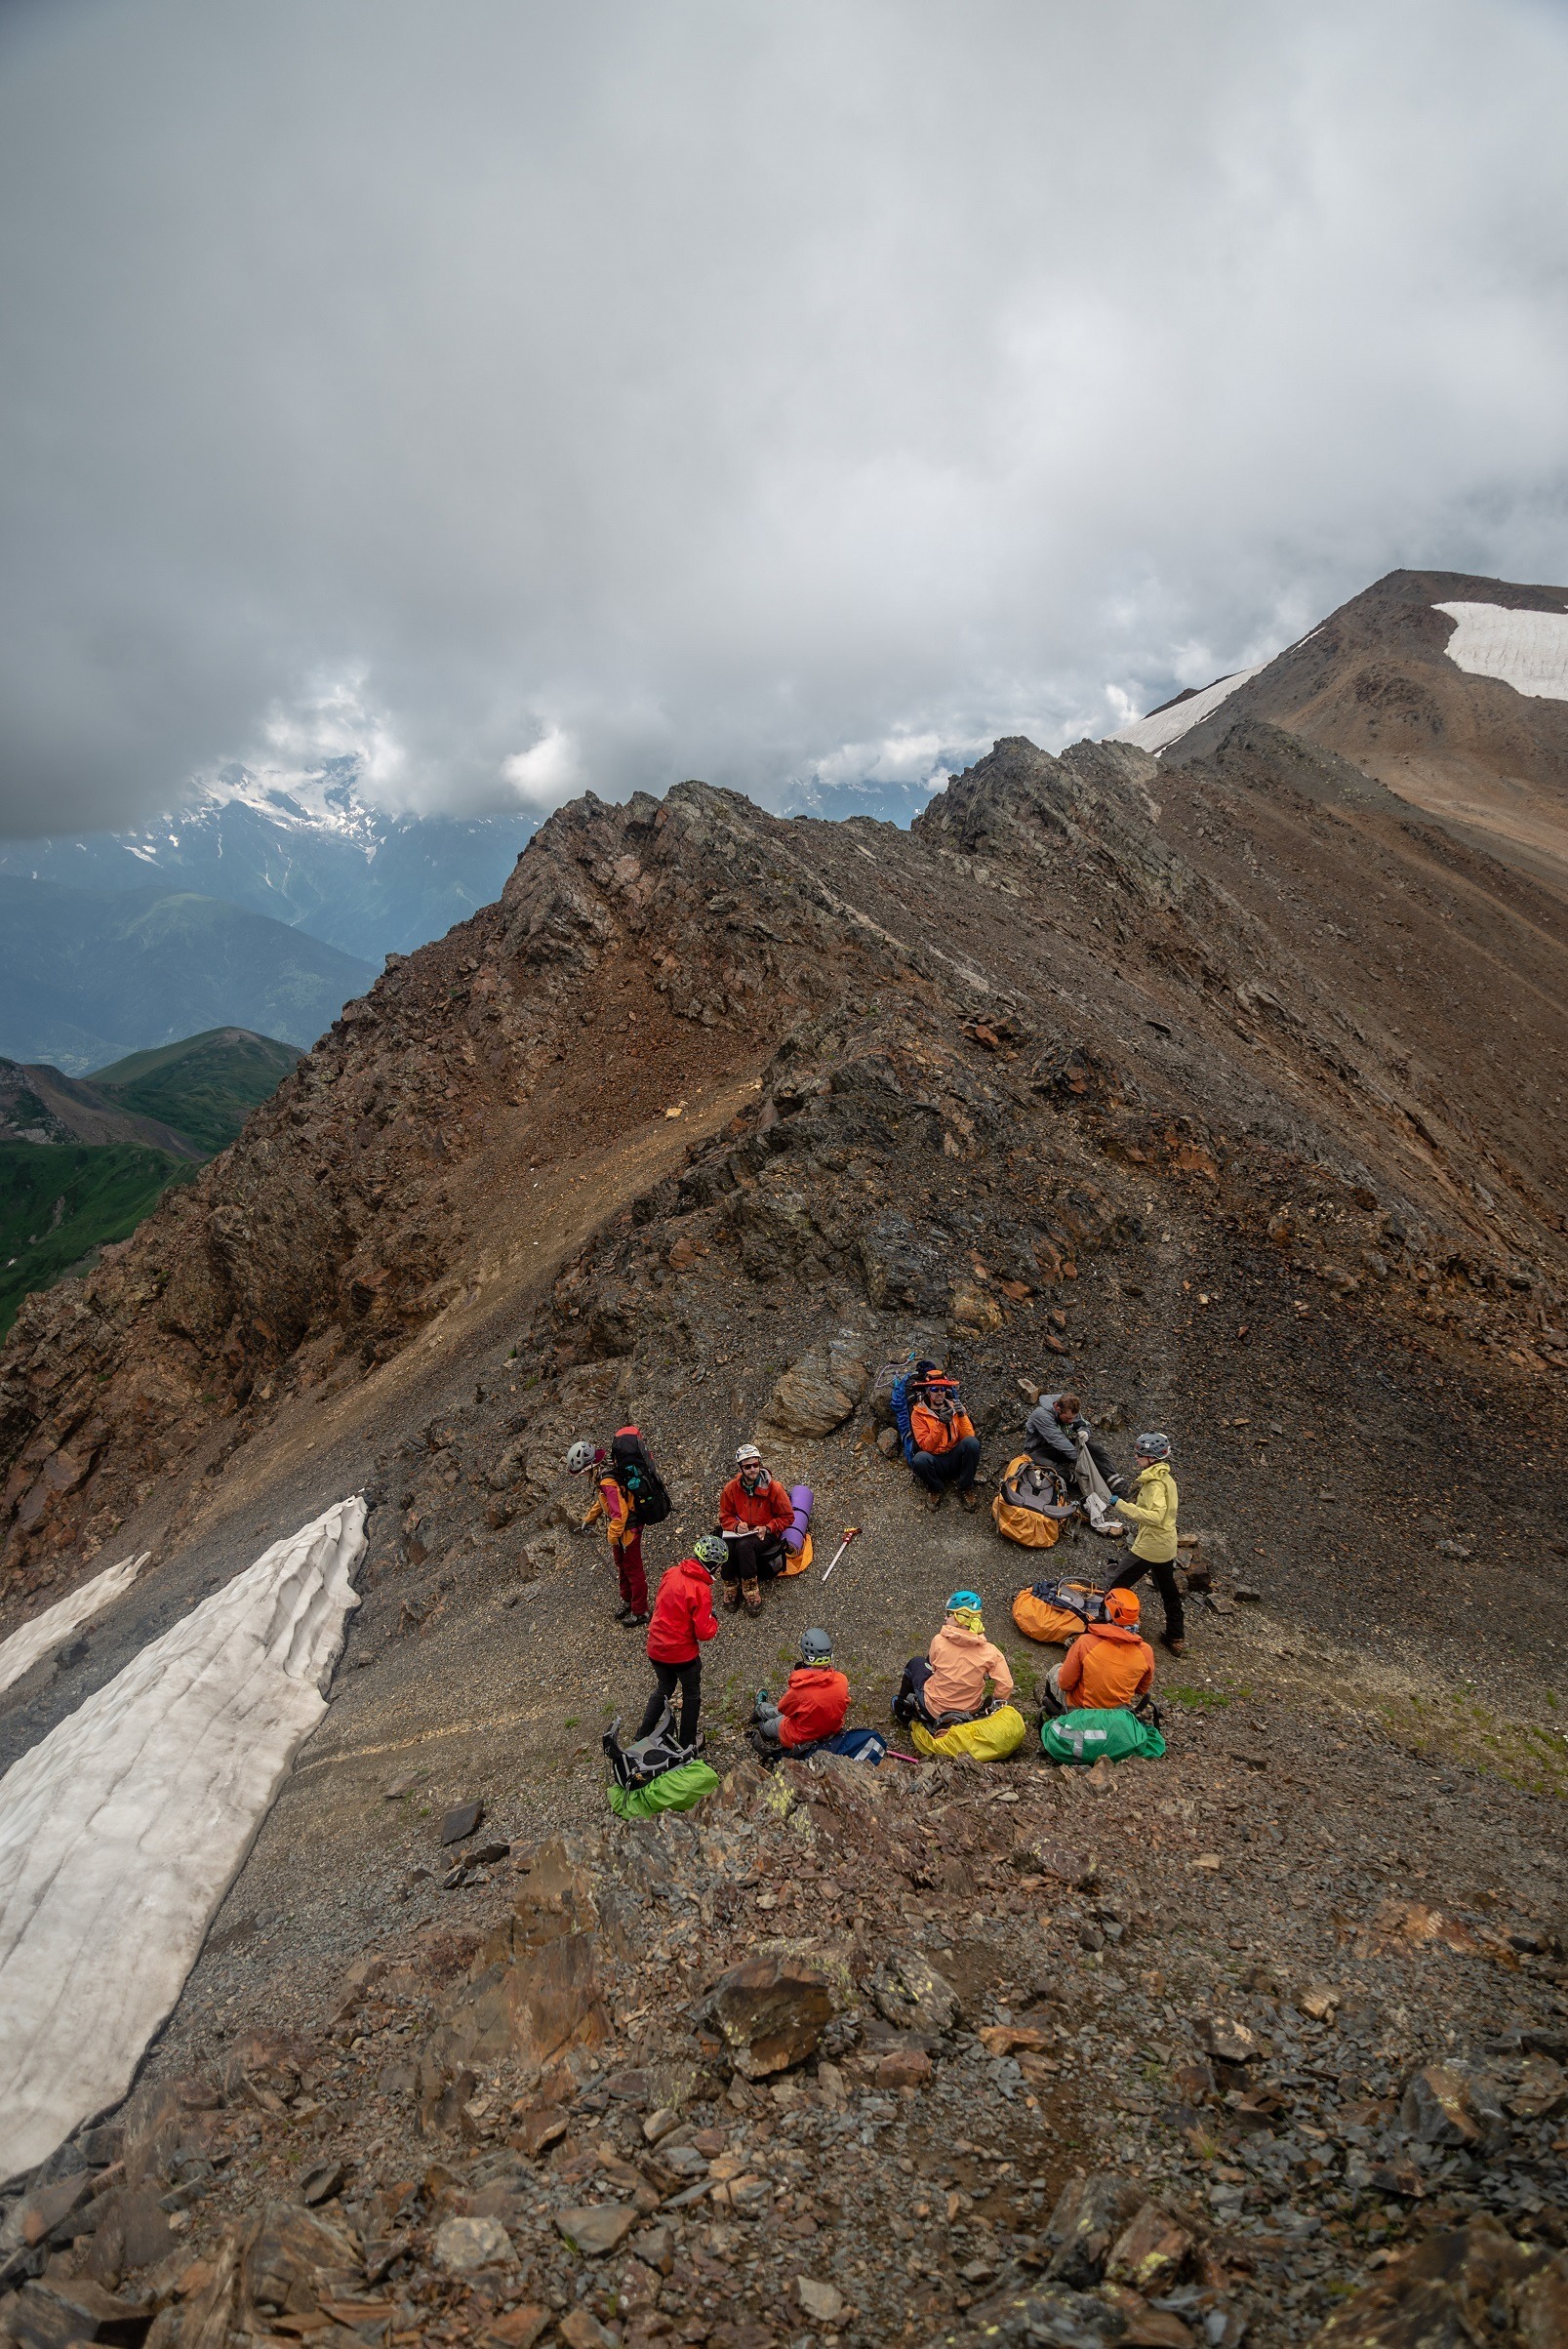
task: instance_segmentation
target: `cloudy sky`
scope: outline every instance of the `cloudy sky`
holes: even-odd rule
[[[1013,730],[1056,746],[1266,654],[1397,563],[1568,581],[1568,15],[1557,0],[13,0],[0,13],[0,830],[15,834],[131,822],[229,758],[287,772],[352,749],[388,803],[480,808],[707,776],[784,805],[867,779],[917,784]]]

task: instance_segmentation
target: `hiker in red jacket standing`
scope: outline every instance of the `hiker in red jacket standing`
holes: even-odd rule
[[[579,1440],[571,1445],[566,1462],[571,1475],[597,1472],[597,1494],[582,1523],[583,1530],[602,1519],[606,1525],[612,1559],[618,1574],[621,1603],[614,1619],[627,1629],[641,1626],[649,1622],[647,1583],[641,1548],[641,1527],[633,1515],[630,1495],[605,1451]]]
[[[656,1675],[656,1687],[632,1742],[651,1735],[677,1688],[680,1694],[678,1741],[688,1752],[698,1749],[701,1701],[701,1643],[715,1638],[719,1627],[712,1606],[712,1569],[725,1563],[725,1546],[718,1536],[704,1535],[695,1543],[696,1555],[669,1567],[661,1579],[648,1632],[647,1651]]]

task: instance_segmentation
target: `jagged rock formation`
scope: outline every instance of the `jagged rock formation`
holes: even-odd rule
[[[613,810],[588,797],[543,827],[497,905],[386,973],[251,1121],[240,1141],[86,1280],[31,1300],[0,1359],[7,1571],[34,1587],[62,1554],[89,1554],[175,1471],[216,1468],[290,1390],[372,1373],[481,1279],[500,1201],[584,1135],[613,1145],[697,1090],[754,1077],[756,1110],[637,1207],[638,1229],[678,1214],[688,1249],[724,1244],[749,1278],[828,1270],[925,1315],[952,1305],[955,1250],[986,1264],[964,1275],[971,1321],[996,1328],[1006,1311],[986,1282],[1038,1283],[1082,1246],[1139,1229],[1150,1178],[1199,1186],[1226,1222],[1294,1254],[1335,1293],[1439,1319],[1463,1297],[1462,1320],[1551,1358],[1562,1287],[1562,920],[1551,900],[1419,823],[1352,772],[1257,727],[1175,778],[1124,745],[1079,746],[1056,761],[1017,739],[953,783],[912,828],[778,820],[700,784]],[[639,1247],[620,1240],[579,1265],[558,1296],[568,1356],[626,1350],[633,1341]],[[971,1224],[922,1233],[898,1166],[961,1169]]]

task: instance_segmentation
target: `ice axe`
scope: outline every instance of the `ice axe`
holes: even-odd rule
[[[828,1578],[853,1541],[858,1538],[862,1529],[858,1527],[853,1526],[845,1529],[843,1539],[829,1563],[824,1569],[823,1577],[824,1583]]]

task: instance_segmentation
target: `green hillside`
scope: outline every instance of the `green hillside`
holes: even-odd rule
[[[93,1073],[90,1081],[94,1089],[116,1107],[156,1118],[185,1135],[208,1154],[217,1154],[236,1137],[250,1111],[267,1099],[302,1057],[298,1047],[238,1028],[218,1028],[172,1044],[141,1052]]]
[[[196,1169],[161,1150],[131,1142],[0,1141],[0,1338],[10,1328],[23,1296],[53,1284],[95,1248],[130,1235],[171,1182],[189,1179]],[[157,1119],[211,1157],[234,1140],[250,1112],[270,1095],[302,1056],[296,1047],[249,1030],[222,1027],[117,1061],[75,1087],[58,1086],[115,1111]]]
[[[171,1183],[188,1179],[196,1170],[151,1149],[131,1145],[34,1144],[0,1141],[0,1337],[9,1329],[25,1295],[50,1286],[95,1247],[129,1236]]]

